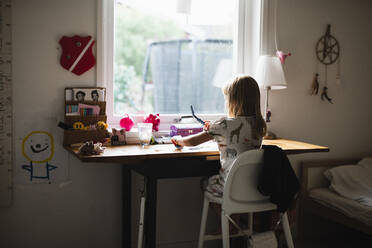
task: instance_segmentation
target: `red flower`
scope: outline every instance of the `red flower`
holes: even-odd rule
[[[144,122],[145,123],[152,123],[153,125],[153,131],[159,131],[159,129],[160,119],[159,114],[150,114],[146,116],[145,115]]]

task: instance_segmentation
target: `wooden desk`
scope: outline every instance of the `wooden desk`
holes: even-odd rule
[[[208,142],[195,147],[186,147],[181,150],[177,150],[172,144],[158,145],[153,145],[143,149],[138,145],[131,145],[112,147],[107,147],[104,153],[100,155],[84,156],[77,154],[78,148],[65,147],[67,150],[84,162],[93,162],[118,163],[122,165],[122,187],[123,192],[122,201],[123,206],[122,211],[122,247],[127,248],[131,246],[131,170],[141,174],[145,177],[146,185],[145,238],[145,248],[156,248],[156,210],[157,188],[157,180],[167,178],[176,178],[209,176],[217,174],[220,167],[219,160],[219,154],[217,144],[213,142]],[[276,145],[280,147],[288,154],[296,154],[312,152],[328,152],[330,148],[322,146],[314,145],[302,142],[283,139],[278,139],[274,140],[264,140],[262,145]]]
[[[151,145],[143,149],[138,145],[131,145],[107,147],[104,153],[100,155],[83,156],[78,154],[78,148],[66,147],[65,148],[84,162],[105,162],[125,164],[130,164],[149,159],[167,159],[171,158],[200,157],[205,158],[211,156],[219,156],[219,151],[215,142],[210,141],[195,147],[185,147],[184,149],[180,150],[175,149],[174,145],[170,144]],[[330,148],[323,146],[315,145],[303,142],[284,139],[277,139],[273,140],[263,140],[263,145],[275,145],[281,148],[288,154],[297,154],[313,152],[328,152]]]

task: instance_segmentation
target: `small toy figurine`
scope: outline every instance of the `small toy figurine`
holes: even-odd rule
[[[124,127],[126,131],[130,131],[133,126],[134,126],[134,122],[132,118],[127,114],[125,114],[123,118],[120,121],[120,125],[123,129]]]
[[[111,144],[115,146],[116,145],[124,145],[126,144],[126,140],[125,129],[122,129],[118,130],[114,128],[112,129]]]
[[[153,131],[159,131],[159,129],[160,119],[159,114],[150,114],[144,118],[144,123],[152,123],[153,125]]]
[[[276,53],[278,57],[281,62],[281,64],[284,64],[285,63],[285,59],[289,56],[291,56],[291,55],[290,51],[289,53],[285,53],[282,51],[277,51]]]

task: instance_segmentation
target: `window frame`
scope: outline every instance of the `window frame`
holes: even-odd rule
[[[254,63],[258,58],[260,49],[261,31],[261,0],[235,0],[236,13],[234,29],[233,64],[233,74],[243,74],[254,75]],[[114,14],[115,0],[97,0],[97,56],[96,79],[96,86],[105,87],[107,96],[106,109],[108,120],[108,124],[113,127],[117,127],[121,116],[114,115],[113,98],[114,70]],[[161,114],[161,121],[160,130],[169,131],[169,126],[181,118],[181,114]],[[200,117],[207,120],[215,120],[224,115],[222,114],[200,114]],[[145,115],[133,114],[132,117],[136,123],[141,122]]]

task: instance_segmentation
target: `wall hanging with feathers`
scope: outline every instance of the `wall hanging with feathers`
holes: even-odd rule
[[[335,37],[331,35],[331,26],[332,25],[328,24],[325,34],[319,39],[316,45],[315,50],[316,55],[317,59],[317,65],[319,65],[319,62],[325,66],[324,85],[321,94],[321,100],[327,100],[328,102],[333,104],[332,98],[328,97],[328,91],[327,76],[328,66],[332,65],[337,61],[338,65],[336,79],[336,83],[340,84],[340,47],[339,43]],[[310,95],[317,95],[319,90],[319,86],[320,86],[318,78],[319,76],[319,72],[316,72],[313,79],[311,86]]]

